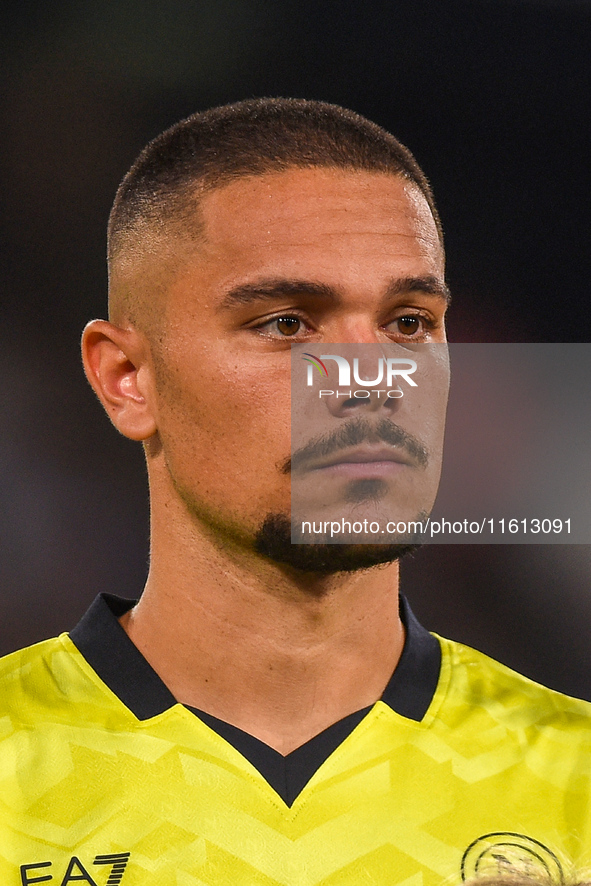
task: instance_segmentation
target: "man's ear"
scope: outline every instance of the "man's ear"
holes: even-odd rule
[[[152,436],[157,429],[154,411],[155,406],[147,341],[135,329],[123,329],[103,320],[93,320],[85,327],[82,338],[82,355],[85,372],[89,382],[116,428],[125,436],[133,440],[142,441]]]

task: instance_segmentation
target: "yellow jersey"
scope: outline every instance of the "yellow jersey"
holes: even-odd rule
[[[178,703],[124,632],[117,619],[133,602],[103,595],[72,632],[5,657],[0,664],[0,886],[91,884],[95,886],[335,886],[460,884],[461,880],[515,866],[560,880],[571,863],[584,868],[591,863],[591,705],[543,688],[468,647],[427,633],[402,602],[407,634],[403,655],[380,702],[344,719],[285,758],[241,730]]]

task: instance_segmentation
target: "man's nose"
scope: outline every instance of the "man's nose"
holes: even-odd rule
[[[388,390],[384,388],[369,388],[363,389],[355,387],[347,390],[336,388],[331,394],[321,397],[329,412],[336,417],[346,418],[354,414],[363,414],[376,413],[380,411],[387,413],[388,417],[393,416],[400,408],[401,397],[394,396],[398,390]]]
[[[339,372],[339,385],[333,383],[333,372],[331,367],[331,384],[326,386],[332,388],[332,393],[322,397],[330,413],[337,417],[345,417],[355,413],[374,413],[385,409],[390,416],[399,410],[399,400],[402,396],[402,391],[387,385],[387,373],[382,348],[373,345],[365,348],[341,349],[348,358],[349,371],[347,374],[349,383],[342,385],[344,379]]]
[[[383,343],[384,337],[376,326],[373,318],[363,314],[357,314],[344,317],[339,317],[332,323],[327,324],[323,341],[329,343],[367,345]]]

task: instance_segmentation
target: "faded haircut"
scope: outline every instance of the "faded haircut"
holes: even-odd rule
[[[110,262],[140,239],[145,231],[182,233],[188,227],[199,230],[195,212],[198,195],[245,176],[284,171],[294,167],[306,168],[319,167],[389,173],[406,179],[418,187],[428,203],[442,241],[441,226],[429,182],[409,150],[383,128],[354,112],[335,105],[317,101],[279,98],[260,98],[214,108],[182,120],[151,141],[141,153],[119,186],[109,220],[108,237],[108,254]]]

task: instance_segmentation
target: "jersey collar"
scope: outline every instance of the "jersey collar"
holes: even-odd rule
[[[121,701],[140,720],[145,720],[163,713],[178,702],[155,671],[129,638],[117,620],[137,602],[107,594],[100,594],[78,624],[70,633],[70,638],[86,660],[101,679]],[[381,699],[398,714],[418,722],[422,720],[431,702],[437,686],[441,663],[441,650],[438,640],[421,626],[415,617],[406,599],[400,595],[400,614],[406,629],[406,638],[402,655]]]

